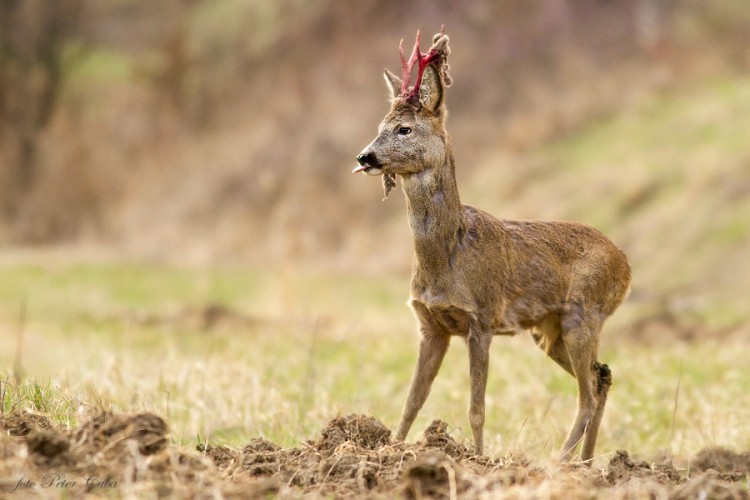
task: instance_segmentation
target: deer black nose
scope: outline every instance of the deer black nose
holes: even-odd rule
[[[358,163],[362,166],[366,165],[375,167],[379,165],[378,164],[376,157],[374,153],[370,152],[365,154],[360,154],[357,158]]]

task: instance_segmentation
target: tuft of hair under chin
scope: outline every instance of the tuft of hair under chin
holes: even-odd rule
[[[384,173],[382,176],[383,180],[384,195],[383,202],[388,198],[389,194],[396,185],[395,178],[395,174],[388,174]]]

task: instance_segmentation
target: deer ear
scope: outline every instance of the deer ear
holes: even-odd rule
[[[389,97],[392,102],[400,93],[402,82],[400,78],[399,78],[387,69],[384,69],[384,77],[389,93]]]
[[[439,109],[442,103],[443,97],[443,85],[440,76],[434,66],[430,64],[425,69],[420,87],[420,103],[431,112],[436,113]]]

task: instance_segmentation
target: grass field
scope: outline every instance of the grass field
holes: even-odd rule
[[[625,249],[634,267],[634,293],[604,328],[600,359],[611,367],[614,376],[593,467],[564,468],[554,461],[575,413],[575,382],[544,355],[525,334],[493,341],[487,397],[486,458],[471,457],[469,448],[467,355],[461,341],[455,339],[428,400],[409,436],[409,445],[395,444],[382,436],[396,426],[416,358],[418,340],[413,316],[406,306],[409,276],[399,265],[343,271],[344,266],[254,267],[185,267],[125,262],[42,251],[0,254],[0,458],[0,491],[12,491],[18,480],[57,471],[75,474],[113,472],[121,481],[115,495],[157,496],[169,492],[190,496],[246,497],[250,487],[255,495],[404,495],[546,497],[748,498],[750,460],[750,384],[747,299],[749,234],[747,226],[750,149],[745,138],[750,112],[750,81],[746,76],[702,82],[640,102],[618,116],[607,117],[522,159],[520,174],[503,163],[479,166],[463,192],[465,201],[509,217],[568,218],[599,226]],[[143,435],[165,437],[166,450],[143,443]],[[30,496],[56,496],[53,490],[31,488]],[[62,495],[78,496],[79,490],[67,489]],[[645,458],[642,463],[616,450]],[[333,435],[347,436],[330,446]],[[140,453],[128,443],[140,442]],[[448,425],[430,425],[437,418]]]
[[[125,414],[151,412],[163,416],[170,428],[170,444],[188,450],[207,443],[240,449],[252,439],[262,437],[289,448],[315,438],[333,416],[357,413],[371,415],[392,429],[396,426],[416,355],[417,339],[412,316],[405,304],[408,277],[341,274],[312,270],[197,269],[118,264],[35,264],[8,261],[0,266],[0,294],[2,326],[3,413],[25,408],[40,412],[61,428],[74,428],[97,408]],[[741,451],[750,449],[750,405],[746,339],[638,343],[606,327],[601,357],[613,369],[614,381],[600,437],[596,465],[603,466],[619,448],[653,460],[669,457],[685,461],[705,448],[725,447]],[[521,454],[541,463],[555,459],[575,411],[575,383],[523,334],[512,338],[497,338],[493,345],[487,404],[487,455],[497,458]],[[428,401],[409,437],[414,441],[435,417],[447,421],[449,434],[459,442],[471,440],[466,416],[468,379],[467,357],[461,341],[455,339]],[[22,334],[23,379],[17,385],[11,371],[19,330]]]

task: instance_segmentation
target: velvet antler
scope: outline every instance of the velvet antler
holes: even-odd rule
[[[408,61],[406,60],[403,50],[403,38],[401,41],[399,47],[400,58],[402,67],[402,78],[401,97],[405,98],[408,100],[414,100],[419,98],[419,93],[423,75],[425,68],[432,62],[447,55],[435,43],[428,53],[422,53],[419,47],[420,37],[420,32],[418,29],[412,53]],[[419,65],[416,80],[414,86],[410,88],[411,74],[415,63]],[[438,37],[444,35],[444,25],[439,35],[436,35],[435,40],[437,41]]]

